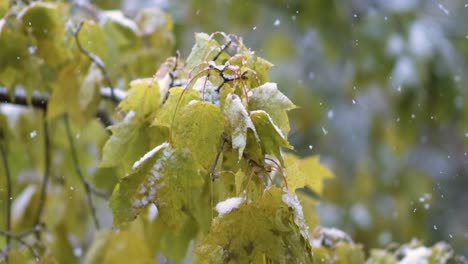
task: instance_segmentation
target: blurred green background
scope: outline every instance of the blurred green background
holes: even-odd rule
[[[468,254],[468,66],[468,2],[459,0],[434,1],[412,0],[312,0],[296,1],[264,0],[260,1],[238,0],[177,0],[125,1],[103,0],[95,3],[103,9],[120,8],[130,15],[142,7],[159,6],[171,15],[175,22],[176,48],[186,57],[194,42],[194,32],[207,32],[222,31],[242,36],[246,44],[276,65],[270,77],[301,108],[290,113],[292,128],[289,138],[300,155],[320,154],[323,160],[338,176],[328,183],[319,208],[322,225],[338,227],[351,234],[354,239],[369,248],[386,246],[390,241],[405,242],[416,236],[429,244],[439,240],[447,240],[459,254]]]

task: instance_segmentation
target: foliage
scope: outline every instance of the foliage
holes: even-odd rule
[[[260,55],[275,62],[276,66],[271,69],[271,78],[300,108],[290,115],[291,125],[290,141],[300,156],[320,154],[322,158],[333,170],[338,180],[328,182],[323,199],[318,207],[323,225],[340,227],[348,232],[368,250],[373,247],[383,247],[391,241],[404,242],[416,237],[430,243],[445,239],[460,252],[467,255],[466,214],[460,213],[465,211],[468,164],[468,109],[467,68],[468,48],[466,39],[467,23],[466,1],[456,0],[435,2],[425,1],[373,1],[302,0],[240,1],[191,0],[188,6],[187,1],[173,0],[165,6],[174,16],[177,47],[184,51],[192,37],[189,33],[195,30],[213,31],[220,29],[242,35],[246,43],[255,48]]]
[[[334,176],[316,157],[300,158],[286,151],[293,149],[287,138],[290,128],[287,112],[297,107],[268,78],[271,64],[246,47],[241,39],[233,35],[196,33],[193,50],[186,60],[179,56],[163,60],[170,54],[173,41],[171,19],[158,9],[143,9],[133,18],[124,16],[121,11],[105,11],[74,4],[40,1],[27,4],[20,2],[8,8],[0,23],[0,83],[11,98],[5,101],[21,104],[17,99],[24,90],[24,105],[35,106],[24,109],[1,108],[0,129],[2,167],[0,210],[7,212],[0,222],[6,228],[0,234],[5,237],[1,261],[12,263],[79,263],[150,263],[167,260],[179,263],[186,259],[206,263],[320,263],[324,261],[342,263],[362,263],[365,259],[364,251],[343,233],[317,228],[315,204],[323,191],[323,180]],[[400,249],[405,259],[411,250],[424,250],[423,258],[445,261],[453,256],[449,247],[439,243],[431,249],[411,244]],[[373,251],[368,261],[392,263],[401,258],[399,253]],[[111,126],[106,132],[103,117],[110,119]],[[152,78],[155,68],[154,62],[161,65]]]

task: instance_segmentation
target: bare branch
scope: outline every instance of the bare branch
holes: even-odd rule
[[[45,156],[44,172],[39,200],[38,210],[35,217],[34,226],[40,225],[40,223],[46,200],[47,190],[49,178],[49,174],[51,157],[50,153],[51,151],[50,146],[50,142],[48,125],[46,117],[46,113],[44,110],[43,115],[43,120],[44,142],[44,158]],[[40,232],[35,232],[36,239],[41,240]]]
[[[35,250],[33,246],[27,243],[23,238],[28,235],[34,232],[34,233],[38,233],[39,232],[35,229],[31,229],[33,230],[28,230],[31,232],[24,232],[20,234],[12,234],[11,232],[7,231],[0,230],[0,235],[2,235],[9,239],[13,239],[17,241],[20,244],[26,247],[31,253],[34,257],[36,261],[36,263],[39,263],[40,259],[40,257],[39,253]],[[8,253],[11,249],[11,245],[7,244],[3,251],[0,255],[4,257],[7,263],[8,263]]]
[[[217,175],[215,171],[219,161],[219,158],[221,154],[223,151],[225,143],[229,140],[226,139],[226,136],[223,134],[221,137],[221,143],[214,161],[211,167],[210,172],[210,176],[212,177],[212,181],[214,181],[217,177]]]
[[[64,115],[64,121],[66,129],[67,137],[70,145],[72,158],[74,163],[75,169],[75,170],[81,181],[84,187],[91,213],[96,229],[100,229],[100,225],[96,215],[96,209],[93,202],[92,193],[92,188],[90,184],[84,177],[80,168],[75,146],[74,144],[70,126],[68,115]]]
[[[91,60],[92,62],[96,64],[101,71],[107,83],[107,84],[110,88],[111,97],[115,103],[116,101],[117,103],[117,99],[114,92],[114,87],[112,84],[108,71],[107,71],[103,61],[95,54],[90,52],[83,47],[79,39],[79,33],[81,30],[84,23],[82,20],[78,26],[78,27],[74,34],[75,40],[79,50]]]
[[[0,103],[9,103],[17,105],[26,106],[31,106],[39,109],[46,110],[49,99],[49,95],[42,93],[34,93],[31,98],[29,103],[25,91],[17,88],[13,94],[14,95],[10,95],[7,89],[3,87],[0,87]],[[119,90],[114,90],[114,99],[112,96],[110,88],[101,88],[100,91],[101,96],[103,99],[112,100],[117,103],[121,101],[126,96],[126,92]],[[96,116],[104,126],[108,126],[114,123],[107,113],[101,109],[97,111]]]
[[[10,171],[6,151],[3,145],[0,144],[0,150],[2,158],[4,171],[5,171],[6,183],[7,192],[6,193],[6,215],[5,213],[6,221],[6,232],[10,232],[11,230],[11,207],[12,191],[12,187]],[[6,236],[6,244],[5,242],[6,247],[9,247],[10,243],[10,236]],[[8,263],[8,254],[6,254],[5,257],[5,262]]]

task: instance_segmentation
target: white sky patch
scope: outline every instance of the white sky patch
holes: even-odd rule
[[[429,27],[427,24],[420,21],[417,21],[411,25],[409,31],[408,35],[409,39],[409,47],[412,53],[420,57],[427,57],[432,54],[434,49],[434,45],[431,38],[431,34],[428,29]]]
[[[245,199],[241,197],[231,197],[233,198],[229,198],[223,201],[218,203],[215,207],[220,217],[221,216],[222,216],[229,213],[235,209],[237,209],[240,205]]]
[[[400,264],[428,264],[428,259],[432,254],[432,250],[426,247],[421,246],[413,249],[407,248],[404,251],[405,257],[397,263]]]
[[[143,163],[154,156],[157,153],[162,149],[167,147],[170,145],[166,142],[158,146],[146,153],[146,154],[133,164],[132,169],[133,170],[137,169]]]
[[[405,85],[412,85],[417,83],[418,82],[415,63],[414,62],[411,58],[406,56],[401,56],[398,60],[393,70],[392,75],[393,76],[392,81],[393,86],[398,87],[396,86]]]
[[[387,52],[387,54],[394,56],[400,55],[404,50],[405,48],[405,42],[401,35],[394,33],[388,38],[386,50]]]
[[[386,0],[379,0],[379,3],[386,8],[392,11],[397,12],[403,12],[412,10],[418,6],[419,2],[418,0],[394,0],[390,1]]]

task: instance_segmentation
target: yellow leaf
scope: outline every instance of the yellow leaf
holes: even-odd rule
[[[301,159],[295,155],[291,154],[285,154],[284,159],[286,167],[286,174],[289,190],[294,191],[299,188],[307,187],[314,191],[316,194],[321,195],[323,190],[323,181],[328,178],[333,178],[334,174],[326,167],[321,164],[319,160],[319,156],[313,156]]]

